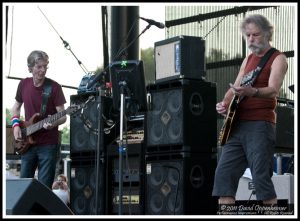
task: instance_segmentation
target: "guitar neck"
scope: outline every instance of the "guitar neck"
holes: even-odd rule
[[[31,125],[26,128],[26,136],[28,136],[34,133],[43,128],[43,125],[46,123],[52,123],[56,121],[67,114],[69,109],[65,109],[67,110],[64,110],[48,117],[38,122]]]

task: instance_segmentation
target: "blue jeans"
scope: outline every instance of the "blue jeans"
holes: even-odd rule
[[[45,185],[51,189],[55,178],[55,174],[57,157],[57,152],[58,150],[57,145],[48,145],[40,146],[36,145],[38,146],[33,146],[29,148],[29,149],[25,154],[21,155],[21,170],[20,177],[23,178],[33,178],[35,173],[36,169],[38,169],[38,180]]]

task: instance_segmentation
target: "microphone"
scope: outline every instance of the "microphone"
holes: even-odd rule
[[[138,17],[145,21],[149,23],[151,25],[153,25],[161,29],[165,28],[165,25],[162,23],[155,21],[151,19],[147,19],[142,17]]]

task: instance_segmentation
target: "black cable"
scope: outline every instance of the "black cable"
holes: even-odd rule
[[[54,30],[60,38],[61,39],[63,43],[65,48],[71,52],[84,72],[87,74],[90,72],[87,69],[82,63],[76,56],[71,49],[71,48],[68,42],[63,39],[58,32],[54,27],[47,17],[40,8],[41,7],[37,6],[40,11],[43,15],[50,25]]]
[[[219,21],[218,21],[216,25],[202,38],[204,39],[218,26],[225,18],[227,16],[225,16]]]
[[[255,195],[256,191],[254,190],[252,190],[252,191],[247,202],[247,204],[249,204],[251,199],[252,195]]]
[[[113,58],[112,60],[113,62],[120,57],[123,52],[127,49],[134,43],[136,39],[132,40],[127,46],[122,49],[122,47],[129,38],[130,33],[136,29],[136,24],[138,19],[136,19],[129,30],[127,34],[122,41],[119,49],[116,53],[116,54]],[[141,34],[137,37],[138,38]]]

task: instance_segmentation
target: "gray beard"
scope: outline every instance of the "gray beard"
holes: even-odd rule
[[[251,51],[257,55],[259,54],[266,49],[268,45],[266,44],[260,44],[258,45],[251,45],[248,47]]]

